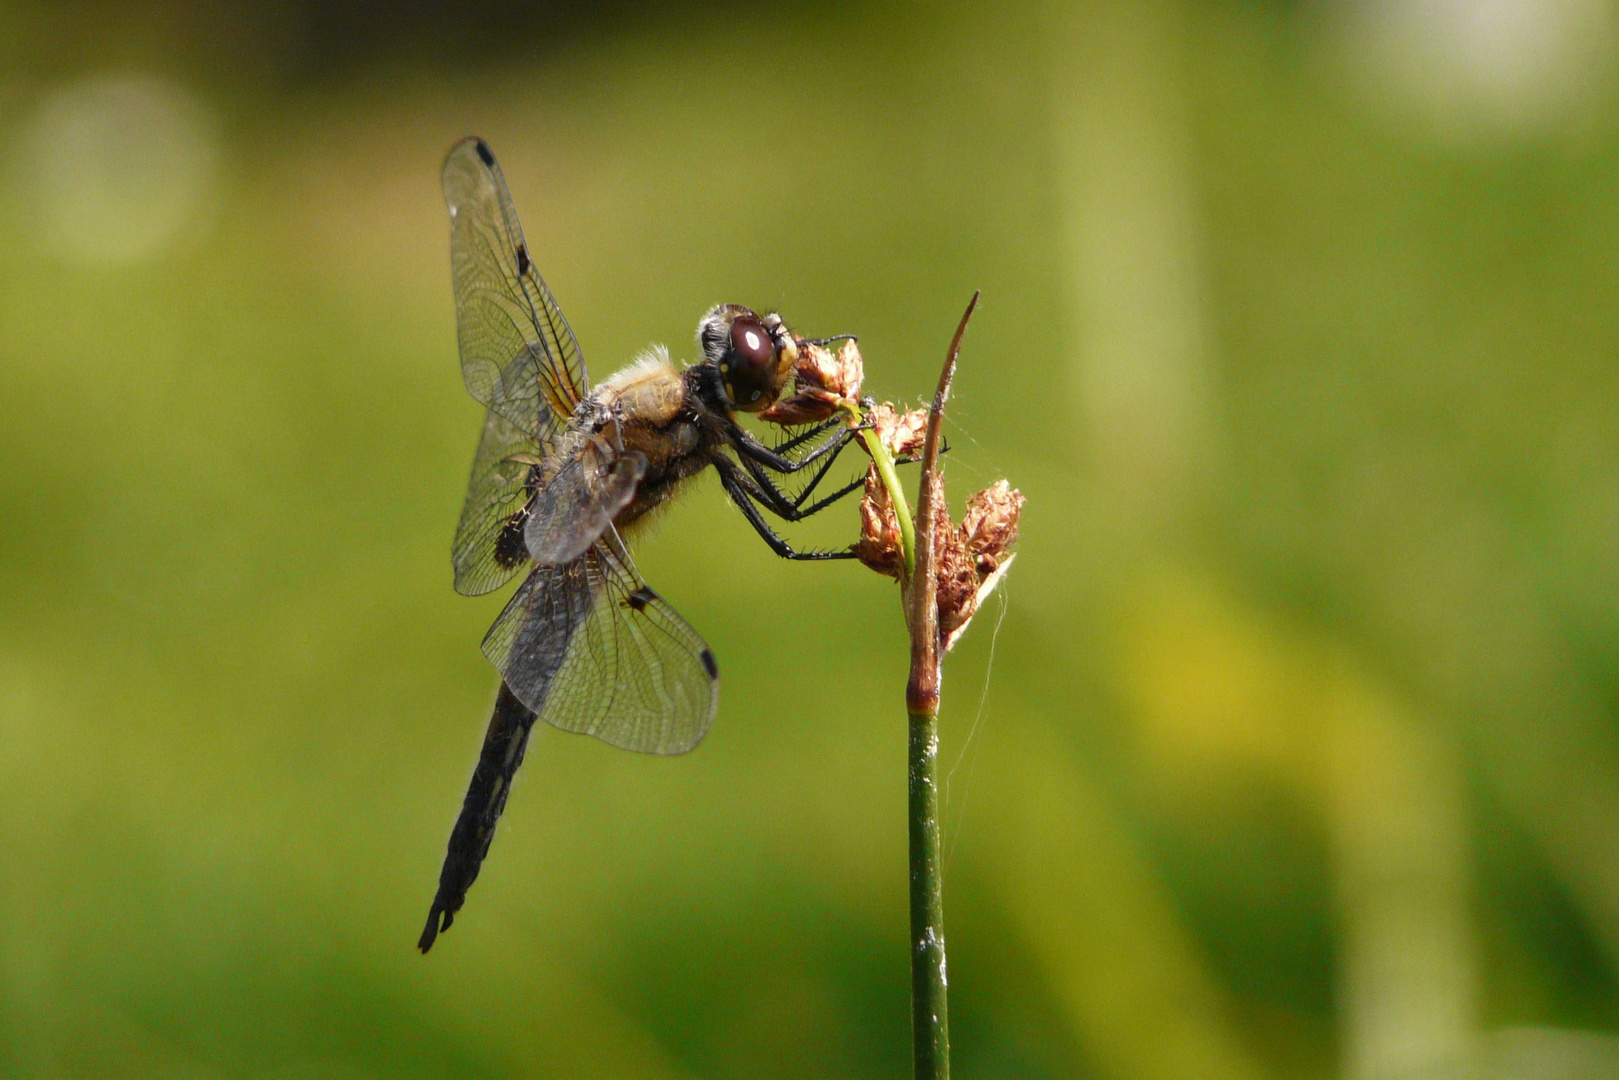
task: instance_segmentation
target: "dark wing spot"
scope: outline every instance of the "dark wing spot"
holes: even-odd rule
[[[530,261],[525,244],[519,244],[516,249],[517,268],[520,275],[528,273],[531,267]]]
[[[496,536],[493,555],[495,563],[506,570],[519,565],[530,557],[525,542],[525,526],[529,511],[527,507],[511,516]]]
[[[476,151],[480,159],[486,166],[493,167],[495,163],[492,152],[484,141],[480,139],[475,144]]]
[[[650,588],[642,586],[629,594],[627,602],[631,608],[638,612],[644,610],[647,605],[658,598],[656,593]]]
[[[717,661],[709,648],[704,648],[700,656],[701,661],[706,672],[711,679],[717,679],[718,675],[718,670]]]

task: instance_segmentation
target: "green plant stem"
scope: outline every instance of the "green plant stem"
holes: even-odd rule
[[[910,578],[915,572],[915,526],[897,474],[892,456],[873,430],[866,428],[860,434],[879,472],[894,508],[897,521],[900,529],[906,578]]]
[[[901,534],[904,573],[899,584],[912,653],[906,695],[909,724],[908,781],[909,887],[913,1013],[913,1075],[916,1080],[949,1080],[947,968],[943,920],[941,843],[937,775],[940,663],[943,650],[938,627],[936,549],[934,534],[945,495],[939,468],[942,420],[964,332],[979,299],[975,291],[952,339],[927,421],[919,481],[918,518],[913,519],[898,478],[893,457],[872,429],[860,431],[889,496]],[[853,422],[860,420],[860,411],[851,403],[845,406]]]
[[[946,356],[928,418],[921,461],[914,572],[905,583],[903,598],[911,641],[911,664],[906,694],[909,729],[908,784],[911,958],[913,1003],[913,1072],[916,1080],[949,1080],[948,1002],[937,774],[940,668],[943,650],[938,627],[936,530],[945,497],[939,462],[942,423],[963,335],[979,298],[976,291],[958,326]]]
[[[909,791],[910,907],[914,1077],[918,1080],[949,1080],[949,1053],[946,954],[943,924],[941,848],[938,808],[937,760],[938,742],[936,714],[911,713],[909,719],[909,749],[908,782]]]

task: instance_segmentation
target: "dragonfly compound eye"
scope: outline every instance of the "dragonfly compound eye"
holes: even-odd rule
[[[729,332],[729,347],[719,363],[728,396],[737,407],[747,412],[768,406],[774,400],[777,388],[778,351],[774,337],[762,323],[753,318],[741,317],[732,322]]]

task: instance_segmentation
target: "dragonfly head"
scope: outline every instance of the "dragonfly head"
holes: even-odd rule
[[[706,362],[716,367],[729,407],[746,412],[757,412],[773,404],[791,378],[798,359],[797,340],[778,315],[772,313],[761,316],[743,305],[724,304],[715,307],[704,316],[699,325],[698,338]]]

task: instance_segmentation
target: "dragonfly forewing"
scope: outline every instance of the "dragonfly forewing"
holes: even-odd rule
[[[589,442],[537,493],[525,523],[524,536],[530,557],[539,565],[559,565],[577,560],[603,535],[619,512],[630,503],[647,469],[647,457],[633,450],[619,455]]]
[[[559,430],[589,391],[588,377],[577,342],[550,292],[534,267],[498,164],[482,139],[467,139],[452,149],[443,166],[442,185],[451,220],[451,264],[463,377],[471,396],[520,426],[539,422],[538,435]]]

